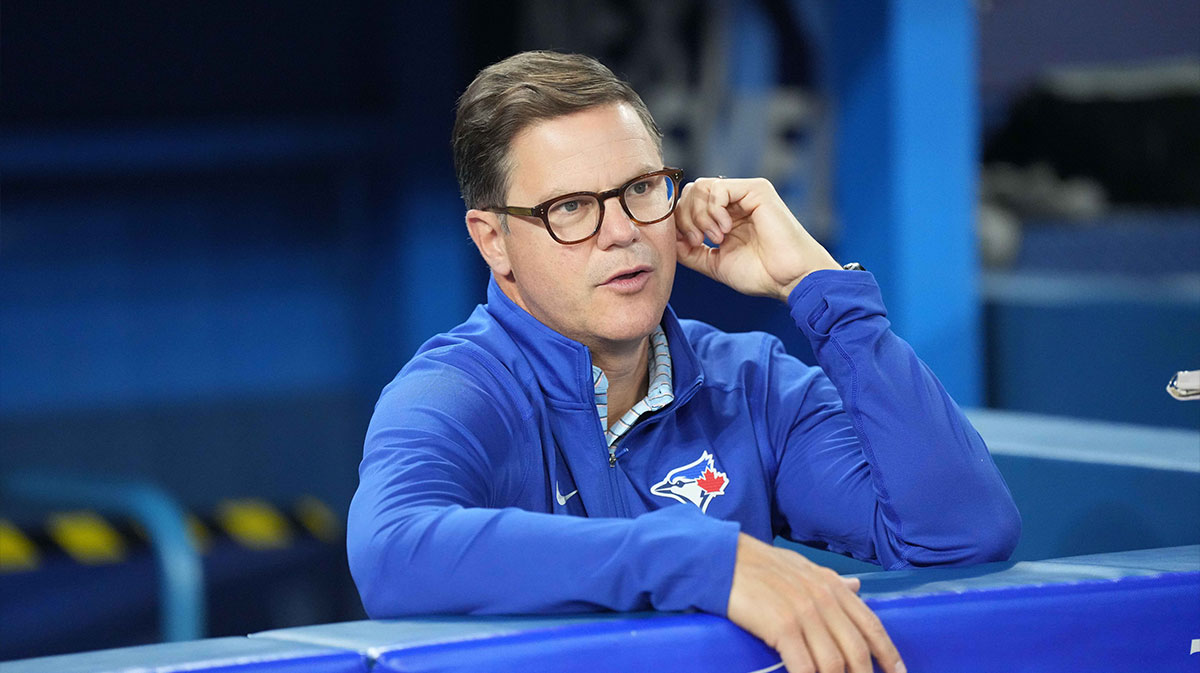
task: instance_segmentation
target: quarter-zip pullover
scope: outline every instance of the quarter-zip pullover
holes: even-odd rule
[[[547,328],[489,283],[488,300],[461,325],[426,342],[382,393],[367,432],[358,491],[350,507],[347,542],[351,569],[368,614],[375,618],[428,613],[537,613],[591,610],[698,609],[724,615],[730,590],[739,530],[769,543],[776,535],[892,568],[981,562],[1008,558],[1019,536],[1020,516],[982,440],[927,367],[891,329],[873,275],[860,271],[816,271],[800,282],[787,300],[792,317],[811,343],[819,366],[809,366],[786,354],[777,338],[761,333],[729,334],[665,310],[662,323],[672,358],[674,400],[632,426],[616,445],[613,467],[595,402],[589,349]]]

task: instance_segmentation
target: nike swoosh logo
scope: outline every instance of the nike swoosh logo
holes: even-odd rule
[[[570,498],[574,496],[578,493],[578,489],[564,496],[560,491],[558,483],[556,481],[555,488],[555,493],[557,501],[560,506],[565,506],[567,502]]]

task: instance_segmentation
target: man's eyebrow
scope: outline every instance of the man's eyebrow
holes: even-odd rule
[[[537,203],[543,203],[548,200],[567,194],[593,191],[584,189],[572,189],[558,186],[542,191]],[[661,166],[656,166],[645,164],[631,172],[627,178],[616,185],[609,187],[609,189],[617,187],[626,182],[644,174],[661,170]]]

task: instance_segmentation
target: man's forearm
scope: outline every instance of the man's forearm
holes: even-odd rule
[[[810,339],[820,365],[836,387],[871,470],[871,479],[888,530],[877,531],[876,550],[885,567],[977,562],[1008,558],[1019,536],[1020,522],[1014,503],[981,438],[932,373],[905,342],[890,331],[878,290],[868,273],[831,271],[814,273],[796,292],[791,301],[793,316]]]
[[[566,612],[593,609],[634,610],[647,609],[670,610],[698,609],[724,615],[736,556],[738,524],[710,519],[689,506],[674,506],[632,519],[593,519],[528,512],[516,509],[465,508],[457,506],[411,507],[401,514],[377,511],[371,502],[357,500],[351,509],[348,542],[350,566],[368,614],[374,618],[433,613],[485,614]]]

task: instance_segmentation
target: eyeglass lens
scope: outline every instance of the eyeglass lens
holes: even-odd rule
[[[637,223],[650,223],[663,219],[669,215],[674,204],[675,188],[674,182],[668,175],[650,175],[625,186],[621,194],[621,200],[629,216]],[[577,196],[564,197],[547,208],[547,219],[556,236],[563,241],[573,241],[589,237],[599,227],[600,205],[595,196]]]

